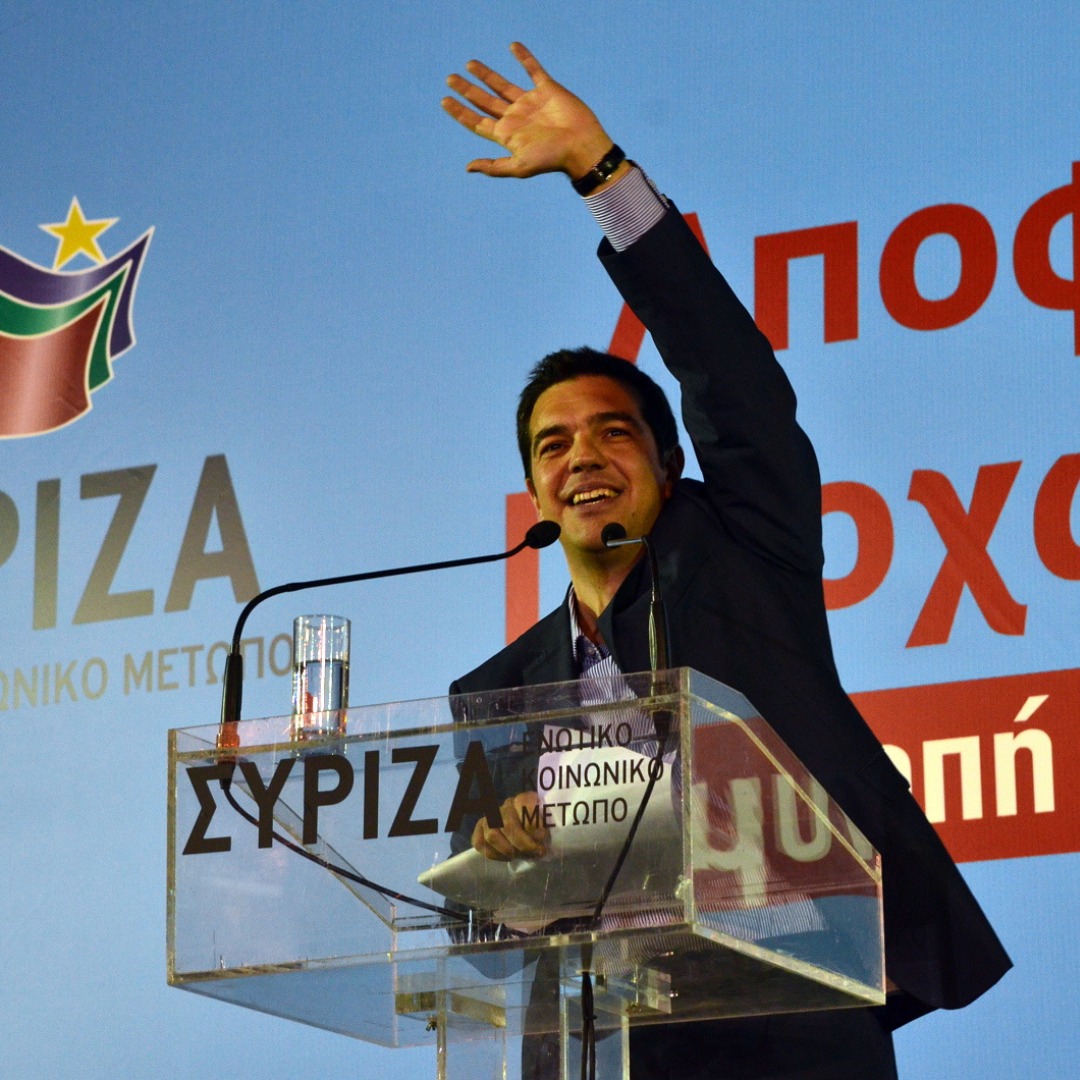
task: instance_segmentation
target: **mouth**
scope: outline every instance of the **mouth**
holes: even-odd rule
[[[571,506],[593,505],[617,497],[619,492],[609,487],[599,487],[575,492],[568,500]]]

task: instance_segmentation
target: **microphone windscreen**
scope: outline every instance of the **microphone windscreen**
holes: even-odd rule
[[[525,541],[532,549],[541,549],[549,546],[557,540],[561,532],[561,527],[554,521],[542,520],[533,525],[526,533]]]
[[[607,545],[613,542],[625,539],[627,535],[625,528],[619,522],[609,522],[603,529],[601,533],[601,539],[604,544]]]

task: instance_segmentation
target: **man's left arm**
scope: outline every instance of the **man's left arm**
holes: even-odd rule
[[[683,421],[693,443],[710,499],[737,539],[770,560],[795,570],[820,575],[822,566],[820,476],[813,448],[796,420],[796,397],[771,347],[674,206],[634,243],[618,252],[608,240],[600,245],[600,259],[625,300],[649,330],[666,366],[680,383]]]
[[[813,448],[795,420],[795,396],[767,341],[673,207],[660,214],[646,180],[625,160],[590,191],[589,204],[612,241],[601,245],[601,259],[626,300],[649,329],[665,362],[682,386],[683,419],[694,445],[710,497],[738,540],[777,564],[819,575],[823,561],[820,540],[820,482]],[[467,129],[505,148],[510,156],[472,160],[467,170],[495,177],[525,178],[549,172],[563,172],[572,180],[581,180],[609,155],[614,143],[587,105],[552,78],[524,46],[515,42],[510,49],[535,83],[532,89],[521,88],[478,61],[470,61],[466,69],[484,85],[478,86],[455,74],[447,83],[470,104],[444,97],[443,108]]]

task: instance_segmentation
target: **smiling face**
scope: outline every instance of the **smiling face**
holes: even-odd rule
[[[649,533],[678,476],[677,463],[668,469],[661,463],[654,436],[643,418],[636,398],[624,385],[610,377],[587,375],[560,382],[544,391],[537,400],[529,422],[532,478],[526,481],[539,515],[562,526],[561,541],[572,566],[578,557],[608,553],[600,538],[603,527],[612,521],[622,524],[631,538]]]

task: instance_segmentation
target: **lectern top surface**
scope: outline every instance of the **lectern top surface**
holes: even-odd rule
[[[562,719],[582,716],[583,710],[600,714],[618,711],[628,701],[642,702],[685,695],[693,696],[732,719],[751,720],[759,715],[754,707],[741,693],[692,669],[680,668],[654,673],[649,672],[504,689],[477,693],[356,706],[345,710],[335,736],[354,737],[400,735],[409,731],[436,730],[465,724],[477,727],[508,724],[517,721],[557,723]],[[241,720],[229,734],[239,746],[253,747],[291,741],[296,717],[284,716]],[[219,723],[174,729],[177,753],[216,753],[222,737]]]

